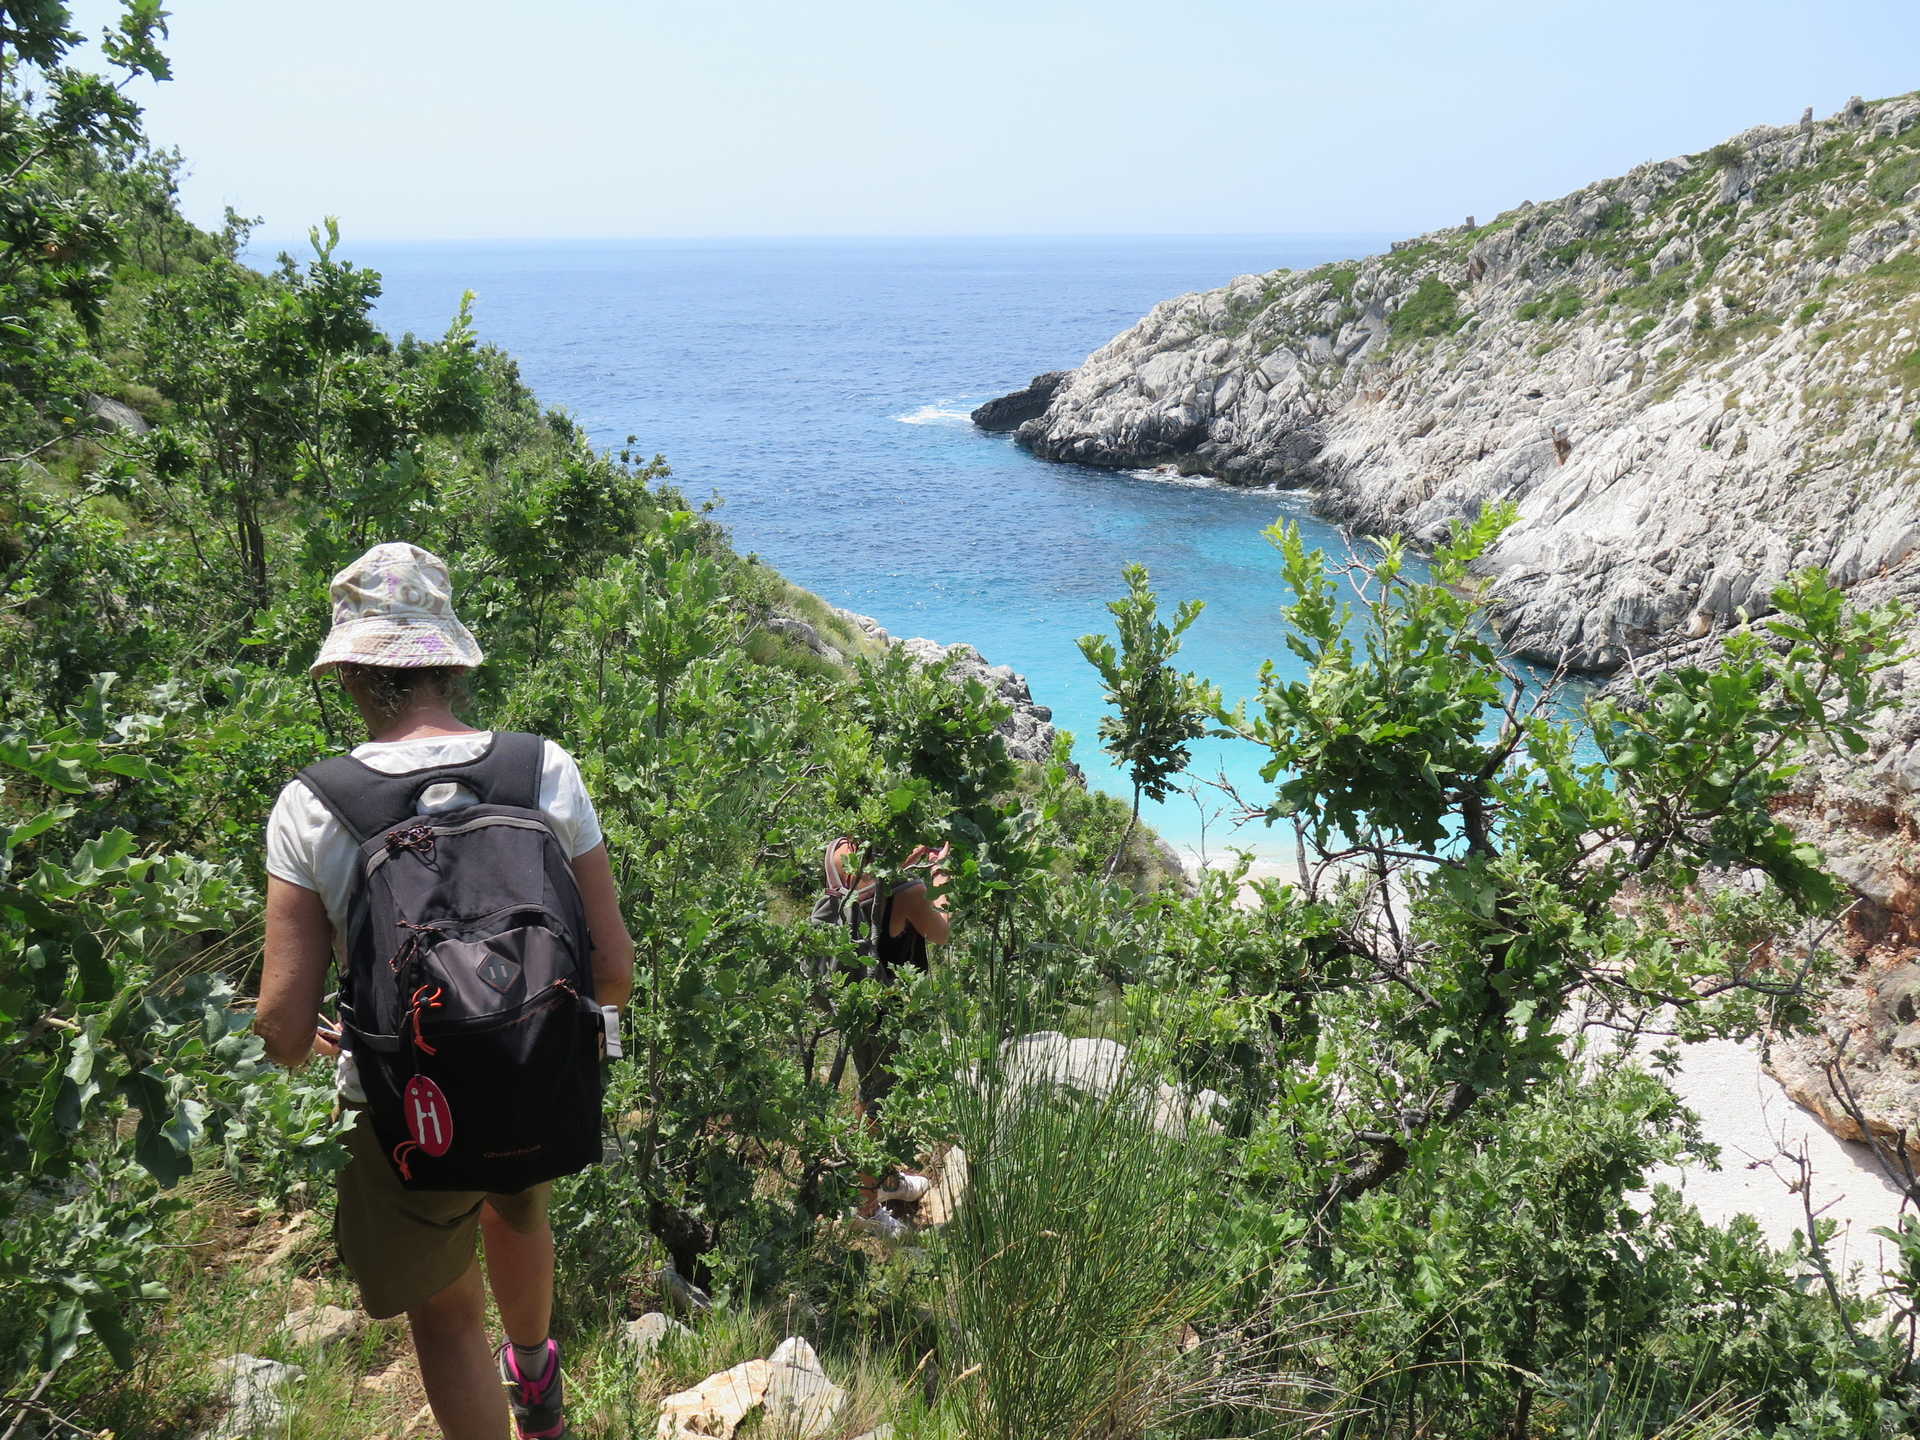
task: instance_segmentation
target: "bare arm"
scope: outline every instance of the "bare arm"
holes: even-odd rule
[[[624,1007],[631,996],[635,950],[620,910],[608,852],[604,843],[574,858],[572,865],[585,908],[593,947],[592,963],[596,998],[599,1004]]]
[[[263,974],[253,1029],[262,1037],[268,1058],[291,1069],[305,1063],[315,1046],[321,1003],[332,952],[333,930],[318,893],[270,874],[267,886]],[[322,1044],[323,1052],[333,1053],[333,1046]]]
[[[936,868],[932,873],[935,888],[918,883],[906,887],[895,893],[890,931],[897,935],[904,924],[909,924],[930,944],[946,943],[951,933],[951,919],[946,895],[935,891],[946,880],[943,872]]]

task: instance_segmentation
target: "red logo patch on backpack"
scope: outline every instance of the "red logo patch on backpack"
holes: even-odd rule
[[[423,1075],[416,1075],[408,1081],[403,1094],[403,1111],[408,1131],[415,1143],[429,1156],[436,1158],[443,1156],[451,1146],[453,1138],[453,1117],[444,1093],[432,1079]]]

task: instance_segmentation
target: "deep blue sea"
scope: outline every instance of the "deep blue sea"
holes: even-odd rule
[[[1163,298],[1283,266],[1300,268],[1381,248],[1378,236],[1297,237],[565,242],[346,247],[345,254],[385,277],[379,317],[388,330],[437,337],[469,288],[480,335],[512,352],[543,403],[567,408],[601,446],[620,446],[631,433],[642,451],[663,453],[690,499],[719,496],[737,548],[758,552],[796,582],[901,634],[971,642],[993,662],[1013,665],[1077,739],[1076,754],[1094,783],[1125,797],[1128,785],[1097,748],[1102,692],[1074,639],[1108,624],[1105,602],[1123,592],[1122,564],[1145,563],[1167,607],[1189,596],[1207,601],[1182,658],[1234,696],[1252,693],[1263,659],[1289,664],[1276,617],[1287,596],[1262,530],[1283,514],[1301,519],[1324,546],[1340,549],[1340,538],[1308,517],[1301,497],[1041,462],[1004,437],[976,432],[967,410],[1045,370],[1073,366]],[[1259,751],[1235,741],[1198,743],[1193,772],[1225,771],[1250,797],[1259,795]],[[1178,796],[1149,814],[1162,833],[1190,851],[1203,841],[1202,807]],[[1232,844],[1271,852],[1280,837],[1212,821],[1204,839],[1213,854]]]

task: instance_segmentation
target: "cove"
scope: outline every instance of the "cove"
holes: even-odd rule
[[[1262,530],[1282,516],[1301,520],[1312,543],[1340,556],[1344,538],[1309,515],[1306,496],[1041,462],[1003,436],[977,432],[966,412],[1043,370],[1073,366],[1160,300],[1248,273],[1309,266],[1383,247],[1375,236],[660,241],[347,245],[350,258],[383,274],[379,320],[392,332],[437,336],[469,288],[480,335],[511,352],[542,402],[567,409],[600,446],[620,446],[631,433],[642,452],[665,454],[690,501],[717,495],[736,543],[835,603],[872,616],[893,633],[964,642],[1027,675],[1035,695],[1076,738],[1076,755],[1094,784],[1124,797],[1130,788],[1099,751],[1100,687],[1074,640],[1109,623],[1104,603],[1123,592],[1122,564],[1146,564],[1166,607],[1188,596],[1209,602],[1182,655],[1186,666],[1218,682],[1230,699],[1252,693],[1263,660],[1290,667],[1278,610],[1290,598]],[[1191,774],[1223,773],[1250,798],[1262,795],[1256,749],[1236,742],[1197,742]],[[1178,796],[1145,811],[1148,821],[1189,854],[1203,842],[1202,816],[1193,801]],[[1229,833],[1219,821],[1203,837],[1215,854],[1230,844],[1276,854],[1284,837],[1255,827]]]

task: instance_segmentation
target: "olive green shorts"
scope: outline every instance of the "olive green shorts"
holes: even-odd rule
[[[357,1282],[366,1311],[377,1320],[398,1315],[418,1305],[459,1279],[474,1261],[476,1232],[483,1202],[490,1205],[513,1231],[532,1234],[545,1225],[551,1184],[547,1181],[510,1196],[482,1192],[409,1190],[403,1187],[381,1148],[365,1110],[359,1108],[354,1126],[345,1136],[351,1159],[340,1177],[334,1234],[341,1258]]]

